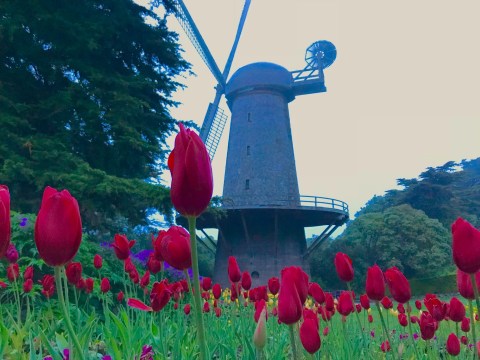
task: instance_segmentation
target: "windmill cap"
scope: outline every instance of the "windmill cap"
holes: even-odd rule
[[[243,93],[258,90],[267,90],[283,93],[289,102],[294,99],[294,95],[292,86],[293,82],[292,75],[288,70],[281,66],[273,63],[265,62],[257,62],[245,66],[237,70],[231,77],[226,86],[225,93],[228,100],[231,101],[237,96]]]

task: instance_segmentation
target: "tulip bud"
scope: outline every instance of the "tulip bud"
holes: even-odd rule
[[[349,291],[342,291],[342,292],[339,297],[338,301],[337,310],[341,315],[346,316],[347,316],[354,311],[354,306],[352,300],[351,292]]]
[[[208,313],[210,310],[209,302],[204,302],[203,307],[203,312]]]
[[[150,271],[149,273],[148,269],[142,277],[140,281],[140,286],[143,288],[147,287],[149,285],[150,281]]]
[[[217,284],[214,284],[212,288],[212,292],[214,296],[214,298],[218,300],[220,298],[221,294],[221,288],[220,284],[216,283]]]
[[[420,300],[416,300],[415,303],[416,308],[419,310],[421,310],[422,306],[422,302]]]
[[[24,281],[23,285],[23,289],[24,293],[28,293],[32,290],[33,286],[33,281],[32,279],[28,279]]]
[[[366,292],[369,298],[376,301],[381,301],[385,294],[385,283],[384,276],[382,271],[378,265],[373,266],[368,268],[367,272],[366,281]]]
[[[124,294],[123,291],[120,291],[117,295],[117,300],[118,302],[122,302],[124,298]]]
[[[100,288],[102,293],[108,293],[106,292],[110,291],[110,283],[108,278],[104,278],[101,280],[101,284]]]
[[[25,281],[26,280],[31,279],[33,280],[34,271],[33,266],[28,266],[25,270],[23,276]]]
[[[422,312],[419,323],[420,323],[420,326],[421,336],[423,340],[429,340],[433,338],[436,330],[436,324],[433,318],[430,313],[426,312]]]
[[[330,293],[325,293],[325,309],[328,311],[333,311],[334,309],[334,302],[333,295]]]
[[[168,166],[170,170],[172,178],[171,189],[170,193],[172,202],[176,210],[181,214],[185,216],[198,216],[206,209],[210,202],[213,192],[213,177],[210,158],[203,142],[197,134],[180,124],[180,130],[175,139],[175,145],[168,159]]]
[[[458,268],[464,272],[469,274],[473,274],[480,270],[480,231],[475,228],[467,221],[459,217],[452,225],[451,229],[452,231],[452,249],[453,259]]]
[[[310,318],[305,318],[300,327],[299,333],[301,342],[306,351],[313,354],[319,350],[321,345],[321,340],[319,334],[318,324],[318,320]]]
[[[398,315],[398,319],[399,323],[402,327],[406,327],[408,325],[407,316],[403,313],[399,313]]]
[[[204,277],[202,280],[201,284],[204,291],[208,291],[210,290],[212,286],[212,282],[211,278],[207,277]]]
[[[14,264],[10,264],[7,268],[7,277],[10,282],[14,282],[15,281],[19,278],[20,274],[19,271],[19,267],[17,263],[12,263]]]
[[[263,308],[258,320],[256,329],[254,333],[253,340],[253,342],[256,348],[260,350],[264,348],[266,344],[267,339],[266,326],[266,308]]]
[[[381,302],[382,306],[386,309],[390,309],[393,308],[393,304],[391,300],[386,296],[383,298],[382,298]]]
[[[309,284],[309,291],[308,289],[309,294],[317,303],[322,304],[325,302],[325,295],[323,290],[318,283],[313,282]]]
[[[242,273],[241,281],[241,285],[244,290],[250,290],[252,283],[252,281],[250,273],[247,271],[246,271]]]
[[[88,278],[86,279],[85,280],[85,290],[87,294],[91,293],[93,290],[94,284],[94,280],[92,278]]]
[[[466,312],[465,307],[462,302],[457,299],[456,297],[452,297],[450,301],[449,313],[449,317],[452,321],[457,322],[461,322],[465,316]]]
[[[468,338],[464,335],[462,335],[460,339],[461,343],[465,345],[469,344],[468,343]]]
[[[240,281],[241,279],[241,273],[236,259],[233,255],[228,258],[228,274],[229,278],[232,283],[236,283]]]
[[[153,274],[156,274],[161,271],[162,265],[162,263],[155,257],[155,253],[151,253],[147,261],[147,267],[149,271]]]
[[[334,262],[337,274],[340,279],[345,282],[349,282],[353,280],[354,274],[353,265],[352,261],[349,256],[343,253],[339,252],[338,252],[335,257]]]
[[[453,333],[451,333],[448,337],[446,344],[446,349],[449,354],[453,356],[457,356],[460,352],[460,342],[457,336]]]
[[[373,317],[370,313],[368,316],[368,322],[371,323],[373,322]]]
[[[360,303],[362,307],[366,310],[368,310],[370,308],[370,304],[369,299],[367,294],[362,294],[360,297]]]
[[[404,303],[409,301],[411,297],[410,285],[408,281],[402,272],[396,267],[392,267],[385,271],[385,278],[391,294],[394,300],[400,303]]]
[[[80,262],[73,262],[69,264],[68,264],[65,271],[68,282],[73,285],[78,284],[76,283],[80,280],[82,273],[82,266]]]
[[[40,256],[48,266],[60,266],[65,264],[72,260],[78,251],[82,238],[82,225],[78,203],[74,197],[66,190],[60,192],[55,189],[47,186],[44,191],[42,201],[35,225],[35,242]]]
[[[218,319],[221,315],[221,308],[217,307],[214,308],[215,315]]]
[[[98,254],[97,253],[94,257],[93,264],[94,262],[94,267],[97,269],[101,269],[103,264],[103,260],[101,256]]]
[[[15,244],[10,243],[7,249],[5,256],[9,263],[16,263],[19,257],[18,251],[14,245]]]
[[[277,277],[273,277],[268,280],[268,288],[271,294],[274,295],[278,294],[280,287],[280,283],[278,278]]]
[[[7,185],[0,185],[0,258],[2,258],[7,250],[10,243],[11,235],[11,230],[10,207],[10,194]]]
[[[464,332],[468,333],[470,330],[470,319],[466,317],[463,320],[462,318],[461,326],[461,330]]]
[[[189,315],[191,310],[191,308],[190,304],[187,304],[185,305],[183,310],[184,310],[185,315]]]
[[[289,325],[297,322],[302,316],[303,305],[305,302],[308,295],[308,276],[301,268],[292,266],[282,269],[281,274],[281,284],[278,302],[278,317],[281,322]]]
[[[391,348],[390,344],[388,340],[384,340],[386,341],[382,342],[381,347],[382,352],[387,352],[391,350]]]

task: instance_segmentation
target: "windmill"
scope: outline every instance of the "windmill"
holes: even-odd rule
[[[262,62],[247,65],[239,69],[226,81],[251,1],[246,0],[235,39],[223,73],[221,73],[182,0],[176,0],[177,17],[218,82],[214,100],[210,104],[202,126],[201,135],[212,159],[228,118],[218,105],[224,94],[231,112],[231,118],[223,193],[223,217],[216,216],[215,212],[206,212],[197,221],[197,229],[203,232],[208,242],[207,248],[215,253],[214,281],[227,285],[227,260],[230,255],[236,256],[241,268],[250,272],[254,285],[265,284],[270,277],[277,276],[283,267],[291,265],[301,266],[308,271],[307,257],[340,226],[349,219],[348,206],[344,201],[324,197],[299,195],[288,105],[297,96],[325,92],[324,70],[332,64],[336,57],[336,48],[331,42],[324,40],[315,42],[307,48],[305,56],[306,65],[303,69],[290,71],[277,64]],[[324,226],[323,232],[307,247],[305,236],[305,227]],[[214,241],[204,230],[218,229],[218,242]]]

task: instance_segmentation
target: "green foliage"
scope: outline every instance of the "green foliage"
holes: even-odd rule
[[[450,294],[458,292],[456,280],[456,273],[439,276],[436,276],[428,278],[414,278],[409,280],[410,284],[413,297],[414,296],[422,296],[428,293],[443,294]]]
[[[321,279],[328,288],[343,288],[343,284],[338,281],[337,276],[333,270],[333,260],[336,252],[343,252],[349,255],[353,260],[355,272],[355,285],[358,290],[364,288],[366,271],[368,267],[376,263],[384,270],[389,267],[396,266],[409,278],[431,276],[442,273],[452,265],[450,250],[450,236],[448,230],[438,221],[430,218],[421,211],[413,209],[410,205],[402,205],[389,208],[383,212],[369,213],[360,216],[351,223],[340,237],[321,246],[319,250],[311,256],[311,271],[313,276]],[[322,261],[331,258],[329,262]]]
[[[397,183],[405,188],[401,190],[388,190],[384,196],[375,196],[355,215],[358,217],[363,214],[375,212],[382,212],[390,207],[407,204],[416,209],[422,210],[428,217],[439,220],[447,229],[460,216],[466,219],[476,226],[480,226],[480,220],[477,216],[480,212],[480,158],[470,160],[464,160],[458,164],[452,161],[438,167],[430,167],[419,175],[418,179],[397,179]]]
[[[12,196],[12,208],[27,213],[37,212],[45,185],[68,189],[79,201],[85,226],[100,229],[107,217],[123,216],[133,224],[144,224],[150,208],[168,214],[172,210],[167,190],[160,184],[146,183],[146,179],[157,179],[163,170],[167,148],[165,141],[174,128],[175,122],[168,110],[177,104],[170,97],[180,85],[173,79],[188,69],[189,65],[181,58],[176,34],[168,31],[165,20],[130,0],[72,1],[61,3],[55,1],[14,0],[0,2],[0,126],[2,133],[0,144],[0,183],[8,185]]]

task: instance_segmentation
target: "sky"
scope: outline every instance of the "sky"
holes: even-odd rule
[[[329,40],[337,47],[337,59],[325,72],[326,93],[298,96],[289,106],[298,180],[301,194],[338,198],[349,204],[351,218],[373,195],[383,195],[386,190],[396,188],[396,178],[415,178],[429,166],[439,166],[451,161],[480,157],[480,24],[478,20],[480,2],[476,0],[449,1],[443,0],[407,0],[400,2],[374,0],[352,1],[320,0],[252,0],[230,76],[240,67],[256,61],[274,62],[292,71],[305,68],[305,49],[316,40]],[[232,45],[244,0],[184,0],[218,65],[222,71]],[[179,120],[193,120],[201,126],[209,101],[213,100],[216,81],[176,21],[172,16],[168,24],[171,29],[178,32],[184,58],[191,63],[196,76],[178,79],[188,87],[174,94],[173,99],[182,103],[170,113]],[[228,123],[212,164],[214,173],[214,194],[221,196],[229,131]],[[167,176],[164,183],[170,184]]]

